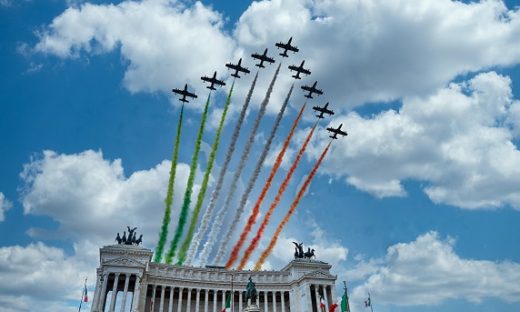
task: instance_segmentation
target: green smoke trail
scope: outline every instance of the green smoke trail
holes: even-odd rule
[[[195,228],[201,208],[203,203],[209,180],[209,178],[213,165],[219,145],[220,138],[224,123],[226,117],[230,102],[232,92],[234,85],[234,81],[227,97],[225,105],[217,131],[216,135],[209,158],[207,168],[202,182],[200,191],[198,195],[197,200],[191,220],[188,232],[183,243],[179,252],[177,264],[182,265],[187,256],[187,252],[194,234]]]
[[[170,244],[170,247],[165,259],[166,263],[171,264],[172,260],[175,255],[175,251],[183,232],[187,219],[190,205],[191,201],[191,196],[193,189],[194,181],[200,148],[209,106],[210,98],[209,94],[205,106],[204,111],[202,116],[199,131],[196,142],[195,149],[190,167],[190,171],[184,196],[183,203],[180,213],[179,219],[176,231],[173,239]]]
[[[170,171],[170,175],[168,185],[167,194],[165,200],[165,210],[160,233],[159,238],[155,252],[155,256],[154,261],[158,263],[161,261],[164,248],[168,234],[168,229],[171,217],[171,209],[173,201],[174,190],[174,186],[176,173],[176,168],[178,161],[178,153],[179,149],[182,125],[184,105],[181,108],[180,114],[178,122],[177,133]]]

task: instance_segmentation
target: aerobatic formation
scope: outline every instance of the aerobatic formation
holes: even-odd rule
[[[250,195],[257,184],[263,165],[279,129],[296,83],[304,76],[311,75],[311,70],[305,67],[305,59],[298,65],[289,65],[288,68],[294,81],[287,93],[270,131],[257,158],[249,178],[244,171],[257,136],[260,124],[266,112],[277,78],[281,71],[281,62],[277,67],[254,119],[253,126],[247,130],[249,134],[235,170],[231,175],[228,170],[236,150],[239,137],[244,128],[246,115],[256,85],[260,70],[276,62],[269,54],[269,49],[265,48],[264,52],[251,54],[258,69],[250,86],[234,128],[220,172],[216,174],[216,182],[210,194],[207,206],[203,206],[206,196],[211,173],[219,148],[220,141],[236,80],[252,72],[242,64],[242,57],[235,63],[230,62],[224,65],[230,70],[233,81],[227,95],[208,159],[202,181],[193,208],[191,202],[202,139],[211,100],[211,92],[225,86],[226,82],[218,77],[217,70],[212,75],[200,77],[209,90],[201,119],[190,166],[186,187],[178,212],[178,220],[171,220],[173,205],[174,188],[185,103],[197,99],[197,95],[189,90],[188,83],[182,88],[171,89],[183,104],[180,110],[165,201],[165,209],[154,257],[155,262],[163,261],[170,264],[175,260],[178,265],[192,265],[197,262],[201,267],[207,264],[223,265],[230,270],[237,262],[239,271],[245,267],[266,231],[267,227],[305,152],[307,147],[319,125],[319,120],[334,114],[327,103],[322,106],[316,105],[312,107],[316,114],[317,120],[306,136],[268,209],[264,212],[262,220],[255,234],[247,245],[248,237],[261,213],[263,204],[283,161],[296,129],[301,121],[307,102],[302,105],[288,133],[284,138],[282,147],[256,200],[251,202]],[[259,270],[273,249],[283,229],[296,209],[328,151],[333,140],[348,134],[340,126],[326,128],[331,139],[312,168],[277,228],[253,268]],[[282,58],[289,58],[288,52],[299,53],[299,48],[292,44],[292,37],[287,41],[274,44]],[[313,84],[300,86],[307,101],[323,94],[316,80]],[[234,200],[241,178],[248,181],[237,205]],[[235,233],[245,212],[247,220],[240,233]],[[175,225],[175,232],[169,237],[170,222]],[[224,204],[214,213],[220,198]],[[171,239],[167,252],[165,249],[167,238]],[[237,241],[233,241],[235,234],[239,237]],[[230,178],[229,184],[223,183]],[[231,221],[224,226],[225,220]],[[242,251],[243,245],[248,246]]]

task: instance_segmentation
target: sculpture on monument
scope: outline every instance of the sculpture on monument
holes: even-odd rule
[[[303,247],[303,243],[301,243],[293,242],[293,243],[295,246],[295,255],[294,253],[295,258],[303,258],[304,254]]]
[[[252,304],[253,303],[256,302],[257,296],[257,292],[255,284],[252,280],[251,275],[249,278],[249,281],[246,287],[246,300],[251,299]]]
[[[315,259],[315,249],[308,248],[308,249],[305,253],[303,250],[303,243],[301,243],[293,242],[293,243],[295,246],[295,251],[294,255],[295,259],[311,259],[314,257]]]
[[[123,233],[123,236],[121,237],[118,231],[115,240],[120,246],[122,244],[127,245],[140,245],[142,242],[142,233],[138,239],[136,237],[137,233],[135,232],[137,228],[138,227],[134,227],[133,229],[128,226],[127,225],[128,233],[128,237],[125,230]]]

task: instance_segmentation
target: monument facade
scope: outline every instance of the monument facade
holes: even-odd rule
[[[321,261],[305,258],[296,258],[279,271],[238,271],[215,267],[192,267],[164,264],[152,262],[152,251],[137,245],[117,244],[100,248],[100,265],[97,271],[97,281],[91,312],[107,311],[112,312],[128,311],[135,312],[219,312],[225,308],[226,296],[231,296],[231,312],[244,312],[249,302],[261,312],[321,312],[319,292],[323,293],[327,307],[336,300],[335,287],[336,277],[330,273],[331,265]],[[256,294],[246,293],[250,289],[252,284]]]

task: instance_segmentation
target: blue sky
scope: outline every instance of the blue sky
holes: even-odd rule
[[[336,142],[264,268],[280,268],[291,260],[293,239],[315,247],[319,259],[333,263],[339,281],[348,280],[355,311],[363,311],[362,302],[369,289],[377,311],[517,311],[520,306],[520,149],[520,14],[518,1],[488,1],[465,3],[449,1],[284,1],[199,3],[159,0],[137,1],[5,1],[0,1],[1,41],[0,144],[0,279],[16,281],[0,287],[0,306],[9,311],[31,311],[35,305],[48,306],[49,311],[75,310],[85,275],[92,289],[99,246],[112,243],[114,234],[131,222],[144,234],[145,246],[154,249],[158,233],[179,106],[169,90],[189,82],[200,97],[188,106],[182,141],[176,194],[182,194],[193,149],[205,92],[199,77],[217,70],[224,75],[224,64],[243,56],[246,67],[255,67],[248,55],[292,36],[302,51],[285,61],[252,153],[258,154],[291,82],[286,65],[306,59],[313,73],[301,83],[318,80],[326,95],[308,104],[321,104],[329,100],[337,115],[322,123],[267,230],[271,234],[327,141],[323,127],[343,123],[350,136]],[[238,81],[212,177],[217,176],[252,74]],[[195,184],[200,184],[225,95],[219,92],[212,106]],[[314,119],[307,109],[275,183],[280,183]],[[304,99],[299,89],[292,98],[269,157],[273,159]],[[262,72],[244,128],[249,129],[273,71],[274,65]],[[272,163],[267,162],[249,200],[255,201]],[[255,163],[252,156],[241,180],[241,191]],[[174,198],[173,232],[181,198]],[[261,211],[265,212],[276,191],[270,191]],[[237,151],[244,147],[247,129],[240,136]],[[238,151],[230,164],[233,171],[238,164]]]

